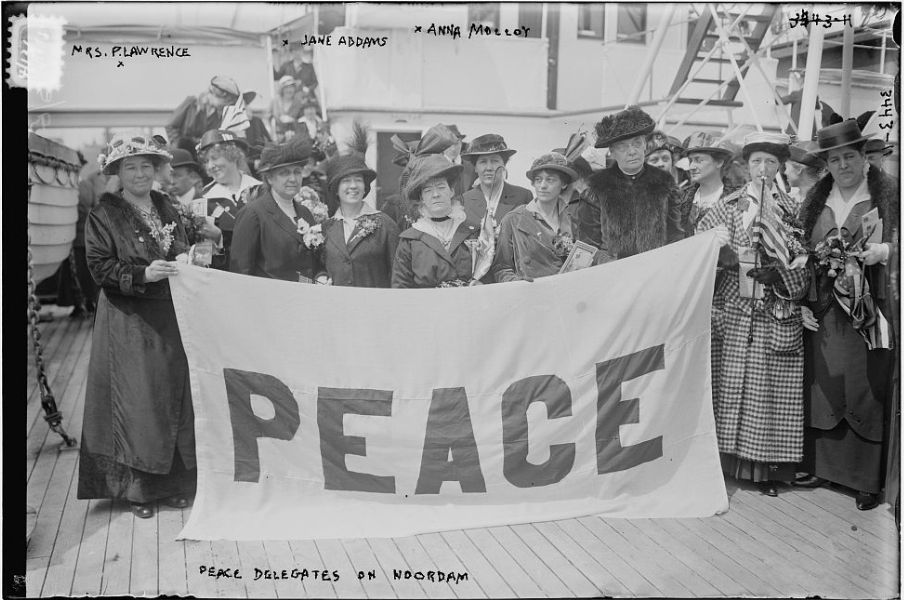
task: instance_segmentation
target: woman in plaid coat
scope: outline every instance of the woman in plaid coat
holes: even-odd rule
[[[723,471],[736,477],[760,483],[763,494],[777,496],[776,481],[793,481],[796,463],[801,459],[803,443],[803,354],[801,315],[798,301],[806,295],[809,280],[805,269],[790,270],[765,252],[753,230],[768,219],[772,223],[793,217],[794,203],[772,182],[780,166],[788,156],[788,136],[756,133],[747,137],[743,152],[754,181],[736,192],[720,198],[699,223],[698,232],[722,225],[728,228],[730,240],[719,260],[726,271],[718,281],[714,302],[712,330],[715,348],[720,347],[722,351],[713,353],[712,368],[714,411]],[[764,179],[766,188],[766,210],[761,210],[759,201]],[[760,257],[751,265],[748,261],[757,251]]]

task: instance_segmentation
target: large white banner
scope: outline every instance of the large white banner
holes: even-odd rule
[[[710,311],[717,251],[714,235],[706,234],[642,255],[573,273],[527,282],[438,290],[377,290],[306,285],[244,276],[186,266],[171,281],[175,306],[191,371],[198,458],[198,494],[180,538],[252,540],[403,536],[435,531],[549,520],[595,514],[611,517],[703,517],[727,510],[728,503],[717,451],[710,386]]]

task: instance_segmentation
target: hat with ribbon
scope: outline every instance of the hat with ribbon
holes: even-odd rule
[[[811,141],[800,141],[790,146],[790,160],[803,165],[816,168],[825,168],[826,164],[824,160],[818,155],[818,143]]]
[[[222,130],[208,130],[203,134],[201,139],[196,148],[196,152],[200,155],[206,149],[217,144],[233,143],[247,153],[250,147],[245,140],[234,133],[230,131]]]
[[[462,165],[455,164],[442,154],[428,154],[421,156],[414,156],[406,167],[407,174],[403,172],[403,177],[407,176],[407,184],[403,190],[403,196],[410,201],[419,201],[422,188],[432,179],[436,178],[453,179],[458,177],[463,169]]]
[[[172,154],[152,136],[148,136],[138,131],[132,132],[123,132],[115,134],[107,146],[106,151],[98,156],[98,161],[101,166],[103,174],[110,175],[114,173],[114,165],[124,158],[136,156],[149,156],[156,157],[159,162],[171,162]]]
[[[651,117],[638,106],[631,106],[626,109],[612,115],[608,115],[595,125],[596,140],[595,147],[600,148],[609,147],[616,142],[640,136],[650,135],[655,129],[655,123]]]
[[[718,159],[730,160],[734,153],[724,142],[709,132],[696,131],[684,140],[682,154],[686,156],[692,153],[706,153]]]
[[[860,143],[870,139],[873,135],[863,135],[855,119],[849,119],[848,120],[828,126],[817,131],[818,152],[822,154],[831,150]]]
[[[888,155],[892,153],[894,146],[880,139],[869,139],[865,146],[865,152],[868,154],[880,152],[884,155]]]
[[[742,149],[742,154],[744,161],[748,160],[751,154],[755,152],[764,152],[772,155],[781,162],[787,161],[790,156],[790,138],[787,134],[779,133],[757,132],[753,132],[744,137],[744,145]]]
[[[242,93],[234,80],[228,77],[220,76],[216,76],[211,79],[208,90],[213,95],[233,103],[237,100],[241,94],[245,103],[250,104],[256,96],[256,92],[250,91]]]
[[[527,178],[532,181],[536,173],[543,170],[557,171],[566,175],[569,177],[569,183],[579,178],[578,173],[573,169],[564,155],[556,152],[550,152],[539,157],[533,161],[530,168],[526,173]]]
[[[170,150],[172,157],[170,164],[174,169],[180,167],[188,167],[195,170],[200,174],[201,172],[201,168],[189,151],[181,148],[178,148]]]
[[[509,149],[503,137],[496,134],[486,134],[475,138],[468,144],[466,152],[462,152],[461,157],[475,163],[480,155],[500,154],[505,161],[517,152],[513,149]]]
[[[312,143],[309,137],[305,135],[298,135],[293,137],[288,141],[282,144],[278,144],[270,142],[265,145],[261,152],[259,165],[257,169],[260,172],[267,172],[283,166],[297,164],[305,164],[311,156],[313,151]]]
[[[334,156],[327,164],[326,167],[327,189],[333,194],[337,194],[339,185],[342,179],[354,175],[361,175],[365,184],[365,195],[369,194],[371,184],[376,178],[377,174],[366,165],[364,158],[361,154],[356,152],[351,154]]]

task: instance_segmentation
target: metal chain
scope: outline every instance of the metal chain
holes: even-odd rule
[[[69,437],[62,426],[62,416],[57,407],[56,402],[47,380],[43,358],[43,348],[41,344],[41,334],[38,327],[40,304],[35,294],[36,286],[34,279],[33,256],[31,250],[30,219],[29,217],[27,230],[28,300],[27,307],[28,313],[29,331],[33,344],[38,381],[42,407],[45,413],[44,418],[54,432],[61,436],[66,446],[73,446],[77,443],[73,438]],[[29,181],[28,186],[28,194],[29,200],[33,182]]]

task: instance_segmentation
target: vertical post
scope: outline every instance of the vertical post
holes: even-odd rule
[[[824,27],[812,25],[810,33],[801,103],[801,109],[798,136],[799,140],[810,140],[812,136],[816,110],[815,109],[823,49],[824,35]]]
[[[882,43],[880,55],[880,73],[884,74],[885,67],[886,49],[886,32],[884,29],[881,34],[882,38]]]
[[[675,8],[675,3],[670,3],[665,6],[664,11],[654,35],[653,39],[649,47],[643,64],[638,71],[634,81],[634,85],[629,95],[625,105],[626,107],[637,103],[647,80],[671,23]]]
[[[854,31],[852,26],[844,24],[842,57],[841,104],[841,114],[844,119],[851,117],[851,88],[853,64],[853,53]]]

